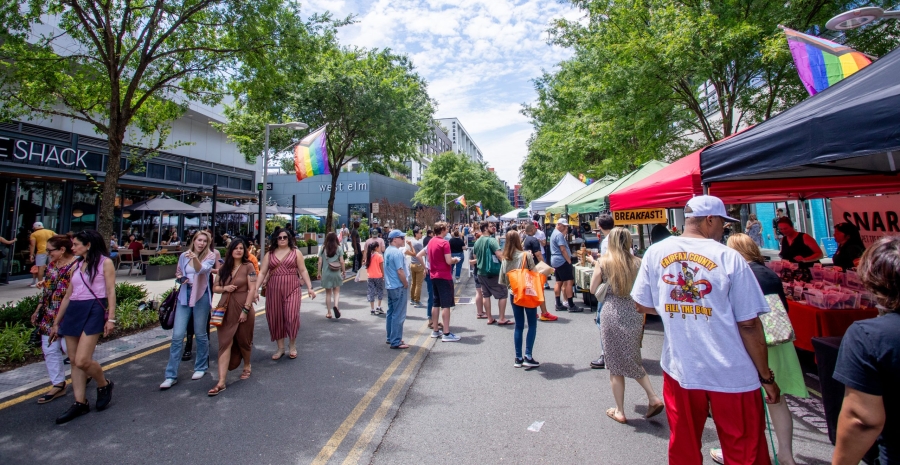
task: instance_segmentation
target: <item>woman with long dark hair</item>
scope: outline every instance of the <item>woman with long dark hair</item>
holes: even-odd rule
[[[324,247],[319,251],[318,262],[318,273],[322,286],[325,290],[325,301],[327,312],[326,318],[332,318],[331,313],[333,309],[336,320],[341,317],[339,307],[340,288],[345,277],[345,265],[343,260],[343,256],[337,236],[335,232],[330,232],[325,236]]]
[[[832,258],[834,265],[846,270],[856,267],[860,258],[865,250],[865,246],[861,238],[860,231],[858,227],[851,223],[847,222],[839,223],[834,226],[834,237],[838,247]]]
[[[71,364],[71,373],[75,402],[65,413],[56,419],[57,424],[65,423],[89,412],[90,408],[86,398],[86,384],[89,376],[96,381],[98,387],[95,406],[98,411],[106,410],[111,400],[114,383],[106,378],[100,364],[92,358],[101,333],[106,336],[115,330],[116,297],[115,292],[115,268],[108,256],[106,239],[96,230],[84,230],[75,235],[72,242],[72,252],[81,259],[73,272],[71,283],[66,292],[49,335],[49,342],[53,342],[60,336],[64,336]]]
[[[367,288],[367,299],[370,304],[370,315],[381,315],[385,313],[382,308],[382,302],[384,294],[385,285],[384,276],[384,260],[382,255],[378,251],[379,247],[377,243],[373,242],[367,247],[366,254]],[[374,305],[377,297],[377,307]]]
[[[223,322],[217,329],[219,345],[218,366],[219,380],[215,387],[208,391],[209,396],[217,395],[226,388],[227,371],[237,369],[243,359],[244,367],[240,379],[245,380],[251,376],[251,355],[255,313],[252,305],[256,295],[256,272],[248,258],[249,252],[242,240],[238,238],[232,240],[225,255],[224,264],[219,271],[214,288],[214,292],[223,294],[218,305],[226,308]]]
[[[514,337],[515,353],[514,367],[518,368],[523,366],[532,368],[540,366],[540,363],[533,358],[533,348],[536,337],[537,321],[537,308],[527,308],[515,304],[513,295],[507,275],[508,272],[521,268],[524,260],[527,269],[532,270],[535,266],[534,259],[531,253],[525,253],[519,234],[516,230],[510,230],[506,235],[505,244],[502,253],[503,258],[499,275],[498,284],[506,286],[510,296],[509,301],[512,307],[515,321]],[[524,358],[522,349],[523,335],[527,319],[528,329],[525,345]]]
[[[177,382],[179,364],[182,359],[182,351],[189,321],[193,321],[197,348],[192,379],[199,380],[204,376],[209,364],[209,342],[207,330],[212,298],[211,273],[216,264],[216,253],[212,248],[212,237],[208,231],[198,231],[192,238],[186,251],[180,255],[176,270],[176,278],[182,284],[178,292],[178,300],[170,350],[170,357],[165,372],[165,380],[160,386],[160,390],[167,390]]]
[[[67,351],[64,339],[58,339],[50,342],[51,328],[57,316],[61,304],[70,285],[72,272],[77,265],[77,261],[72,252],[72,241],[70,237],[65,235],[57,235],[49,238],[46,249],[50,260],[46,271],[44,280],[41,284],[42,295],[37,308],[31,318],[31,323],[38,328],[42,338],[41,346],[52,385],[47,393],[38,398],[38,404],[47,403],[59,397],[66,395],[66,377],[64,359]]]
[[[308,289],[308,295],[311,300],[315,298],[309,275],[306,269],[303,256],[295,246],[294,237],[288,230],[278,227],[272,234],[268,250],[262,260],[259,281],[266,290],[266,316],[272,340],[277,342],[278,350],[272,356],[272,360],[278,360],[285,355],[284,338],[289,339],[289,359],[297,358],[296,340],[300,324],[299,312],[301,302],[300,276]]]

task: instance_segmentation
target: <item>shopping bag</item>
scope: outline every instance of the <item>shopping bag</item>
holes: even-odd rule
[[[522,256],[522,267],[508,272],[507,277],[509,281],[513,296],[513,303],[524,308],[535,308],[544,302],[544,283],[547,277],[535,271],[526,269],[526,264],[527,256]]]
[[[356,282],[363,282],[367,281],[368,277],[367,268],[365,267],[361,267],[357,272],[357,273],[354,280]]]
[[[793,341],[795,340],[795,334],[791,323],[780,297],[776,294],[771,294],[765,296],[770,308],[770,312],[759,316],[764,330],[767,346],[773,346]]]

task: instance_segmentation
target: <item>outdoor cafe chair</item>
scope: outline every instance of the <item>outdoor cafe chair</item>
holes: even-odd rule
[[[116,272],[120,269],[121,265],[124,264],[130,266],[128,276],[131,276],[133,269],[140,264],[134,257],[133,250],[126,248],[121,248],[117,250],[118,254],[118,260],[116,264]]]

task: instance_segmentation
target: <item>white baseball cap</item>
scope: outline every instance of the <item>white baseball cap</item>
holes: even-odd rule
[[[566,218],[561,218],[555,223],[558,225],[563,224],[561,225],[569,226],[568,222]]]
[[[718,216],[729,222],[740,222],[737,219],[727,216],[726,210],[723,201],[717,197],[708,195],[703,195],[694,197],[688,201],[685,207],[685,217],[695,217]]]
[[[33,224],[33,229],[40,229],[44,228],[44,226],[42,222],[36,222],[34,223]]]

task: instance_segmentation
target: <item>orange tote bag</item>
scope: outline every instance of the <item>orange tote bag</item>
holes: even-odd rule
[[[521,268],[507,272],[507,276],[513,296],[513,303],[519,306],[527,308],[535,308],[540,306],[544,301],[544,283],[547,277],[535,271],[526,269],[527,256],[523,256]]]

